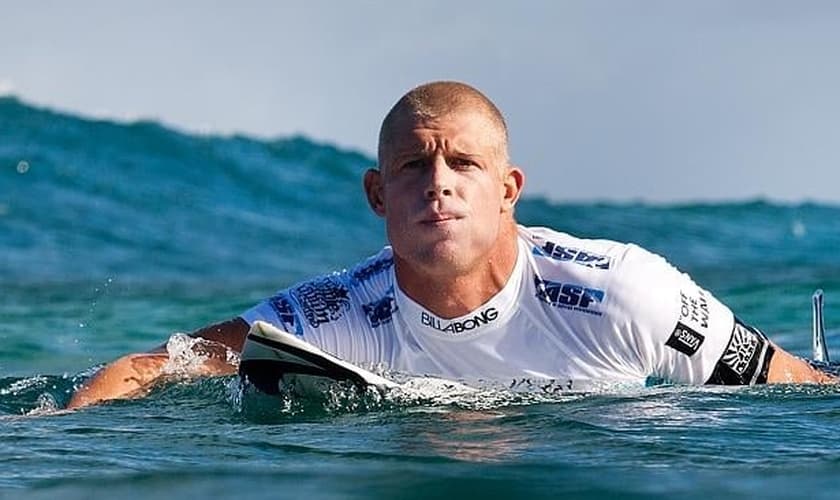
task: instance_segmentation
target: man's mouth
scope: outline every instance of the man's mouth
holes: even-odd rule
[[[435,213],[437,214],[426,215],[420,220],[420,224],[433,226],[437,225],[441,225],[458,220],[462,217],[453,213]]]

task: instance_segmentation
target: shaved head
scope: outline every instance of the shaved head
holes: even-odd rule
[[[503,116],[493,102],[478,90],[466,84],[452,81],[439,81],[421,85],[409,91],[394,105],[384,119],[379,133],[378,154],[380,167],[383,163],[383,151],[391,141],[396,130],[407,122],[411,124],[445,117],[452,114],[467,112],[478,113],[490,122],[499,134],[499,152],[507,163],[508,155],[507,149],[508,137],[508,130]]]

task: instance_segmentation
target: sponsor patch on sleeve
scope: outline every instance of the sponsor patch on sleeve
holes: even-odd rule
[[[691,328],[680,322],[678,322],[673,332],[665,344],[666,345],[690,357],[696,353],[705,340],[705,337]]]
[[[743,323],[736,318],[730,340],[707,383],[711,384],[732,385],[743,385],[761,383],[766,383],[769,366],[774,350],[768,339],[758,330]]]
[[[349,307],[349,290],[337,279],[331,276],[303,283],[292,289],[291,293],[302,308],[302,312],[308,323],[315,329],[322,324],[338,320]]]

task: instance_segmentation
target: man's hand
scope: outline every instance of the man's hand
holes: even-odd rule
[[[775,352],[770,362],[767,379],[767,383],[806,383],[829,384],[838,383],[838,379],[813,367],[807,362],[788,353],[774,344]]]

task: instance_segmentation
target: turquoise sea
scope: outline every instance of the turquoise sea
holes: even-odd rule
[[[14,98],[0,98],[0,498],[147,498],[151,497],[338,498],[607,498],[836,497],[840,463],[840,388],[805,386],[735,388],[663,386],[586,395],[547,396],[487,390],[477,396],[437,395],[412,399],[374,398],[337,388],[323,398],[309,400],[273,399],[240,389],[237,378],[172,380],[155,388],[148,397],[69,412],[63,409],[73,388],[102,363],[128,352],[150,349],[173,335],[234,316],[268,294],[301,278],[348,266],[382,247],[382,223],[369,213],[361,193],[361,174],[374,159],[300,137],[273,140],[188,134],[148,121],[128,124],[91,120],[32,107]],[[829,352],[840,360],[840,254],[840,207],[816,204],[782,204],[759,200],[717,204],[561,203],[526,197],[517,213],[524,224],[550,226],[573,234],[636,242],[665,256],[777,342],[800,356],[810,356],[811,294],[817,287],[825,290]]]

